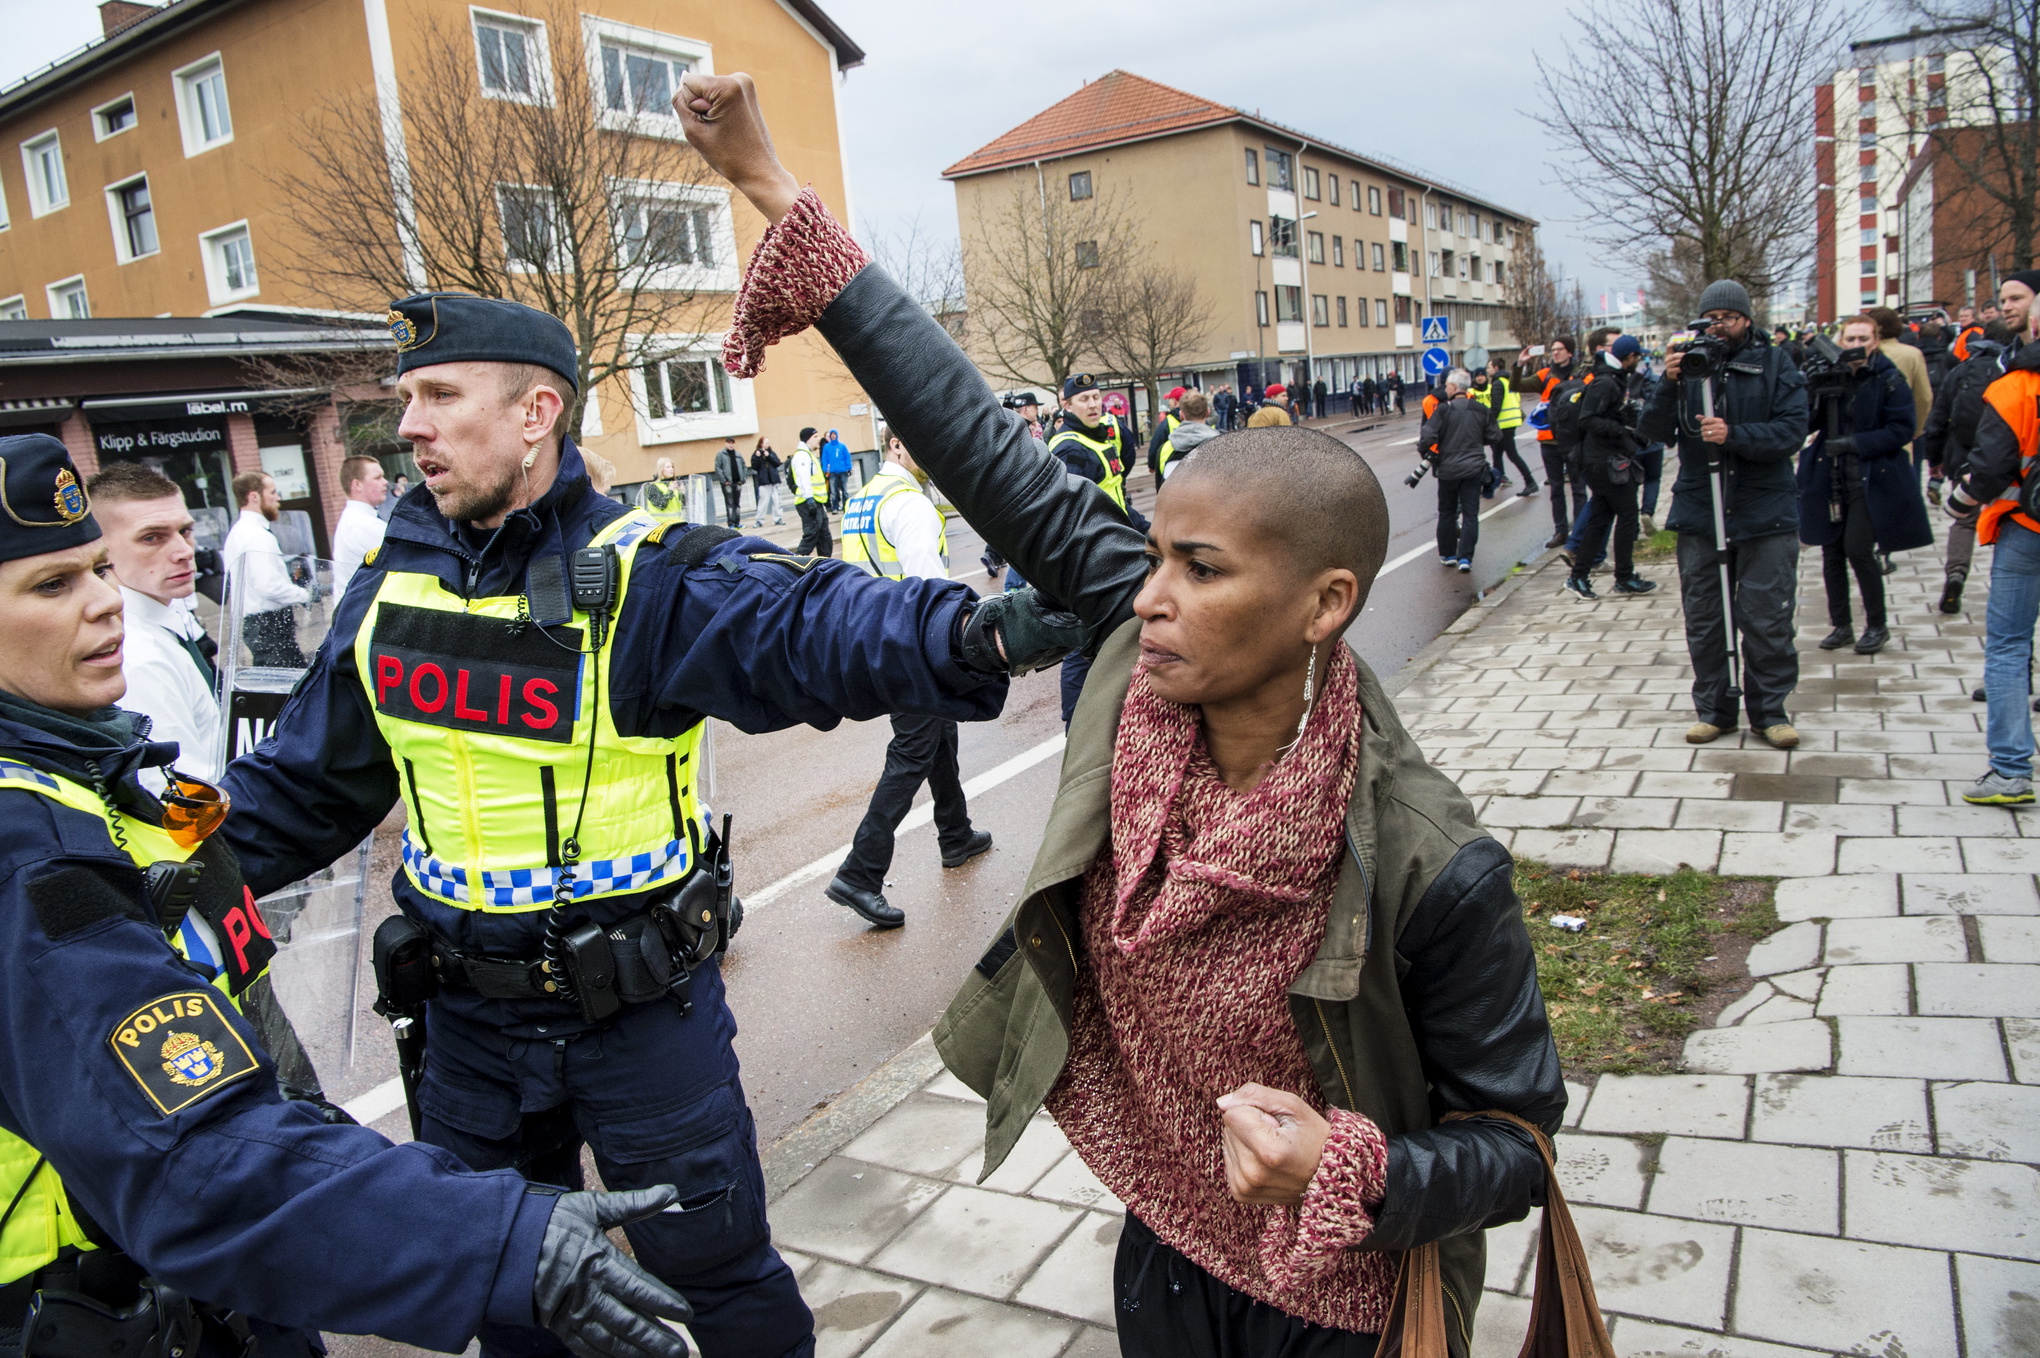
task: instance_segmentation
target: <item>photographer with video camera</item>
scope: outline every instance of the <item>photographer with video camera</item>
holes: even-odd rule
[[[1481,493],[1489,473],[1488,450],[1500,446],[1501,438],[1493,409],[1468,397],[1472,382],[1465,369],[1453,369],[1445,378],[1443,397],[1421,430],[1418,446],[1427,463],[1436,473],[1439,509],[1437,534],[1440,563],[1470,574],[1478,536]]]
[[[1679,461],[1667,527],[1679,534],[1677,557],[1697,716],[1686,741],[1705,744],[1737,728],[1739,705],[1745,705],[1753,728],[1777,748],[1793,748],[1799,739],[1784,710],[1799,677],[1793,630],[1798,555],[1796,489],[1792,460],[1808,430],[1805,381],[1797,367],[1752,326],[1753,305],[1745,288],[1734,280],[1717,280],[1701,293],[1699,334],[1669,346],[1666,369],[1638,424],[1642,438],[1676,445]]]
[[[1874,654],[1888,642],[1882,566],[1877,555],[1931,544],[1932,537],[1917,478],[1904,452],[1914,433],[1913,390],[1897,366],[1878,350],[1878,323],[1867,315],[1844,320],[1838,342],[1817,335],[1807,347],[1807,397],[1818,436],[1798,456],[1800,542],[1822,548],[1824,579],[1832,633],[1818,644],[1829,652],[1850,644],[1858,654]],[[1860,638],[1853,629],[1848,578],[1852,569],[1862,596],[1866,627]]]

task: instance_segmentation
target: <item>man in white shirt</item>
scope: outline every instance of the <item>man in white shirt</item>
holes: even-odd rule
[[[370,553],[381,545],[387,526],[378,511],[388,495],[388,484],[379,460],[366,456],[351,456],[342,461],[340,479],[346,500],[332,539],[334,597],[336,601],[344,596],[349,582]]]
[[[884,899],[882,888],[893,857],[895,834],[923,781],[930,785],[943,867],[957,868],[992,847],[992,835],[972,828],[958,770],[958,730],[955,721],[932,716],[895,714],[885,765],[846,860],[824,893],[879,928],[897,928],[905,922],[904,913]],[[915,461],[901,440],[889,433],[884,441],[885,461],[876,475],[846,503],[843,519],[843,559],[877,576],[949,579],[945,519],[923,487]]]
[[[119,706],[151,718],[151,740],[178,743],[177,770],[209,782],[218,779],[221,769],[221,713],[215,688],[216,672],[204,648],[205,632],[187,603],[196,588],[194,521],[176,484],[142,464],[119,461],[108,465],[88,482],[88,493],[122,595],[124,628],[123,669],[128,686]],[[160,769],[141,775],[152,791],[164,785]]]
[[[222,547],[231,600],[240,592],[241,635],[256,665],[304,669],[309,663],[297,644],[295,606],[309,602],[308,591],[293,580],[271,525],[280,516],[280,499],[272,476],[260,471],[238,475],[231,484],[241,510]]]
[[[802,537],[794,549],[794,555],[832,556],[833,547],[827,510],[827,490],[820,466],[817,448],[819,433],[813,426],[800,430],[799,445],[790,462],[789,475],[792,497],[803,528]]]

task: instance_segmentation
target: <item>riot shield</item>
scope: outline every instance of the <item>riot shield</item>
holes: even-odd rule
[[[339,1102],[360,1091],[366,1073],[357,1070],[358,1017],[367,1007],[362,951],[371,840],[366,840],[330,865],[259,900],[258,908],[279,952],[270,965],[274,992],[328,1097]],[[269,734],[286,701],[327,635],[334,605],[332,563],[303,552],[286,552],[279,573],[275,558],[243,557],[227,574],[218,627],[224,763],[250,751]]]

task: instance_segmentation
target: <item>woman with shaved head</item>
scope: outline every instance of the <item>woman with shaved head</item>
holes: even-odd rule
[[[1050,1110],[1086,1163],[1129,1208],[1116,1268],[1119,1343],[1126,1355],[1369,1355],[1390,1322],[1400,1263],[1443,1284],[1444,1348],[1463,1353],[1482,1283],[1482,1230],[1521,1218],[1547,1190],[1539,1139],[1559,1127],[1566,1100],[1506,851],[1482,830],[1458,788],[1426,762],[1376,678],[1341,640],[1364,606],[1387,549],[1387,505],[1373,473],[1347,445],[1317,431],[1264,427],[1212,438],[1171,473],[1144,538],[1093,485],[1065,476],[928,315],[887,278],[774,156],[749,78],[686,76],[676,104],[690,142],[774,223],[757,248],[724,357],[735,373],[756,373],[767,345],[812,324],[837,351],[952,502],[1031,583],[1075,612],[1094,661],[1070,726],[1061,784],[1025,894],[936,1029],[944,1061],[988,1102],[985,1173],[995,1171],[1039,1108]]]

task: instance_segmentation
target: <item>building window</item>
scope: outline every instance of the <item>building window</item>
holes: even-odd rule
[[[552,202],[543,189],[499,185],[497,189],[499,212],[503,232],[506,262],[511,269],[519,271],[556,270],[560,263],[560,238]]]
[[[1075,242],[1075,254],[1077,266],[1081,269],[1100,268],[1101,260],[1098,242],[1094,240]]]
[[[1301,286],[1283,286],[1279,285],[1275,288],[1276,318],[1278,322],[1300,322],[1304,319],[1302,313],[1303,297]]]
[[[1878,179],[1875,164],[1865,164],[1860,166],[1859,179],[1860,184],[1874,185]]]
[[[1370,320],[1370,308],[1369,299],[1362,297],[1357,299],[1357,325],[1361,328],[1369,328]]]
[[[244,220],[200,235],[210,299],[215,306],[257,295],[259,288],[252,242],[247,224]]]
[[[656,195],[630,195],[619,198],[616,211],[619,258],[626,267],[656,269],[689,266],[715,267],[719,262],[714,206]]]
[[[1330,322],[1329,299],[1327,295],[1321,294],[1314,294],[1311,298],[1312,321],[1316,327],[1327,327]]]
[[[1877,264],[1875,259],[1864,259],[1859,262],[1861,275],[1868,277],[1877,275]]]
[[[1865,228],[1861,230],[1859,245],[1874,245],[1878,238],[1878,232],[1873,228]]]
[[[1403,242],[1392,242],[1391,247],[1393,258],[1393,268],[1396,273],[1409,273],[1409,252],[1407,244]]]
[[[1874,149],[1877,145],[1877,134],[1873,132],[1859,133],[1859,149]]]
[[[83,276],[75,276],[69,279],[48,285],[46,294],[52,318],[61,320],[72,319],[90,319],[90,310]]]
[[[733,408],[728,374],[716,357],[691,356],[659,359],[642,365],[647,418],[656,421],[686,415],[731,413]]]
[[[1376,326],[1385,327],[1388,323],[1388,304],[1386,299],[1376,299],[1374,303],[1375,321]],[[1405,299],[1398,299],[1398,311],[1404,310]]]
[[[1281,217],[1271,217],[1269,234],[1271,254],[1277,257],[1296,258],[1298,253],[1294,220]]]
[[[1947,90],[1945,86],[1938,86],[1929,90],[1928,99],[1928,107],[1933,108],[1945,108],[1947,104]]]
[[[1091,172],[1086,171],[1071,173],[1068,180],[1070,200],[1075,201],[1088,199],[1093,196]]]
[[[1303,192],[1305,198],[1315,201],[1321,200],[1320,177],[1319,173],[1315,168],[1305,167],[1303,171]]]
[[[551,83],[545,64],[544,25],[477,11],[473,17],[480,83],[485,96],[540,102],[545,100]]]
[[[1382,215],[1383,210],[1382,201],[1382,192],[1380,187],[1369,185],[1367,191],[1368,211],[1373,215]]]
[[[671,103],[681,75],[692,67],[686,59],[606,41],[601,44],[601,54],[605,105],[612,112],[673,118]]]
[[[24,321],[28,319],[25,296],[20,293],[5,299],[0,299],[0,321]]]
[[[1373,270],[1379,272],[1385,270],[1385,257],[1384,246],[1379,242],[1371,244],[1371,266]]]
[[[1407,195],[1401,188],[1390,188],[1388,192],[1388,217],[1400,220],[1406,220]]]
[[[39,217],[67,206],[69,201],[67,182],[60,139],[56,131],[52,130],[21,144],[21,148],[29,194],[32,217]]]
[[[653,30],[583,14],[584,45],[590,56],[592,78],[598,83],[603,126],[609,130],[681,139],[681,126],[671,106],[682,74],[690,71],[713,74],[710,49],[704,44]]]
[[[1261,327],[1267,327],[1270,323],[1269,310],[1269,299],[1267,291],[1257,291],[1255,295],[1256,301],[1257,324]]]
[[[101,105],[91,111],[96,141],[103,141],[135,126],[137,121],[134,99],[131,93]]]
[[[1345,262],[1343,238],[1334,235],[1331,239],[1332,251],[1332,260],[1335,267],[1343,267]]]
[[[1246,181],[1250,185],[1260,185],[1259,161],[1257,151],[1253,148],[1244,148]]]
[[[1424,207],[1424,224],[1426,229],[1434,231],[1439,230],[1439,216],[1438,205],[1427,202]]]
[[[1394,299],[1395,320],[1397,324],[1411,324],[1411,298],[1404,296],[1399,296]]]
[[[216,53],[173,73],[182,135],[186,156],[192,156],[231,141],[234,134],[221,56]]]
[[[1477,258],[1462,255],[1458,257],[1457,277],[1463,281],[1469,281],[1478,276],[1479,262]]]
[[[1271,147],[1264,149],[1268,176],[1268,188],[1289,191],[1294,190],[1293,173],[1293,158],[1289,153]]]
[[[1336,174],[1327,174],[1328,201],[1331,206],[1340,206],[1340,192],[1339,179]]]
[[[1264,230],[1262,222],[1253,219],[1250,223],[1250,247],[1252,255],[1259,256],[1264,254],[1265,249]]]
[[[1939,74],[1945,72],[1945,54],[1929,54],[1927,61],[1927,71],[1932,74]]]
[[[1435,251],[1427,252],[1428,276],[1435,278],[1442,277],[1440,252]]]
[[[1343,329],[1349,325],[1348,315],[1348,299],[1344,296],[1339,296],[1337,300],[1337,325]]]
[[[1481,216],[1477,213],[1471,213],[1470,218],[1471,229],[1468,234],[1477,240],[1483,238],[1483,222]]]
[[[1325,239],[1323,233],[1313,231],[1307,233],[1307,249],[1309,262],[1313,264],[1322,265],[1326,262],[1325,247]]]
[[[122,264],[157,253],[159,245],[148,181],[144,176],[107,188],[106,193],[114,231],[117,256]]]

